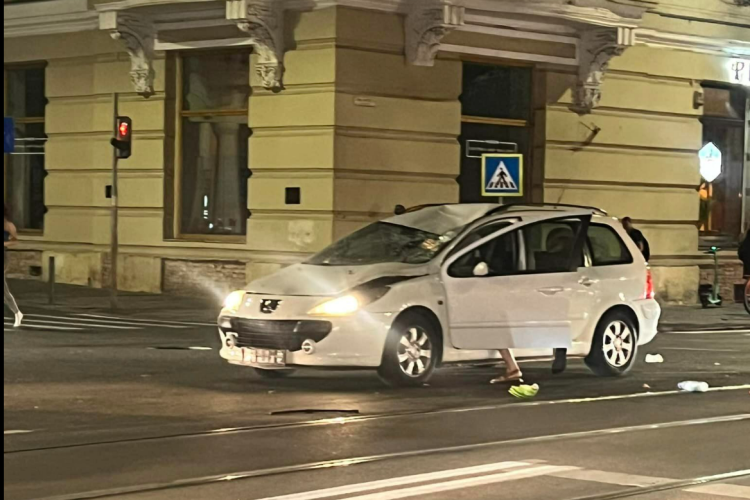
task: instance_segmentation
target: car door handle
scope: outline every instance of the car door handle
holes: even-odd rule
[[[562,287],[551,287],[547,288],[544,288],[538,289],[538,293],[539,292],[545,295],[553,295],[564,292],[566,290]]]
[[[579,284],[589,287],[594,285],[598,283],[598,280],[593,280],[589,278],[585,277],[579,280]]]

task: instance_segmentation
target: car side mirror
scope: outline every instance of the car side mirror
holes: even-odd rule
[[[484,262],[479,262],[475,267],[473,271],[473,275],[476,277],[484,277],[489,275],[489,269],[488,265]]]

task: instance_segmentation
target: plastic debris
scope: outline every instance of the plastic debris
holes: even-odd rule
[[[664,359],[662,355],[660,354],[647,354],[645,360],[646,363],[663,363]]]
[[[509,393],[515,397],[521,399],[529,399],[534,397],[538,394],[539,390],[538,384],[529,385],[523,384],[524,385],[513,386],[509,389]]]
[[[697,381],[685,381],[678,384],[678,388],[683,391],[688,392],[699,392],[701,393],[709,391],[709,385],[707,382]]]

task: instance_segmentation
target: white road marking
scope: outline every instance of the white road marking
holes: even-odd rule
[[[715,334],[719,334],[750,333],[750,329],[730,329],[726,330],[700,330],[678,331],[670,331],[660,332],[661,335],[668,334],[692,335]]]
[[[178,329],[184,329],[189,328],[186,326],[171,325],[152,323],[133,322],[125,320],[120,320],[116,321],[99,319],[89,319],[78,317],[57,316],[37,314],[29,314],[28,317],[33,317],[55,319],[66,321],[93,323],[108,325],[110,324],[115,325],[137,327],[149,326],[156,327]]]
[[[70,321],[57,321],[38,319],[31,319],[37,317],[44,317],[46,316],[32,315],[28,315],[24,317],[24,325],[31,323],[36,323],[44,325],[47,324],[52,325],[86,327],[91,328],[95,327],[98,328],[122,330],[136,330],[141,328],[134,326],[119,326],[99,324],[94,324],[74,322],[76,320]]]
[[[452,491],[529,478],[549,475],[558,472],[575,469],[575,467],[547,466],[540,466],[520,470],[484,476],[463,479],[419,486],[398,490],[376,493],[354,497],[347,497],[342,500],[396,500]]]
[[[722,349],[710,349],[696,348],[674,347],[662,347],[661,350],[666,350],[687,351],[691,351],[714,352],[736,352],[736,350]]]
[[[35,431],[31,430],[5,430],[3,434],[7,436],[10,435],[17,435],[33,433]]]
[[[81,328],[67,327],[47,326],[28,324],[25,320],[20,328],[15,328],[12,322],[4,322],[4,326],[13,328],[17,330],[30,328],[33,329],[54,330],[63,331],[83,331],[83,329]]]
[[[562,478],[625,486],[645,487],[658,485],[676,481],[674,479],[626,474],[595,470],[588,470],[582,469],[551,474],[551,476]]]
[[[216,323],[191,322],[173,321],[149,319],[119,317],[115,316],[87,314],[76,314],[76,316],[92,318],[105,319],[118,320],[136,322],[146,322],[167,325],[197,326],[204,326],[217,327]]]
[[[264,500],[315,500],[389,488],[458,477],[493,472],[532,465],[526,462],[501,462],[493,464],[414,475],[343,486],[268,498]]]
[[[750,487],[730,484],[708,484],[683,490],[687,492],[694,493],[722,496],[733,498],[746,499],[750,499]]]

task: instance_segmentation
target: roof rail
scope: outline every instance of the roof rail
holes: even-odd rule
[[[537,208],[548,208],[552,209],[559,208],[575,208],[589,210],[604,216],[610,215],[606,211],[600,208],[591,206],[557,203],[510,203],[512,204],[503,205],[492,211],[487,215],[501,213],[514,209]]]

